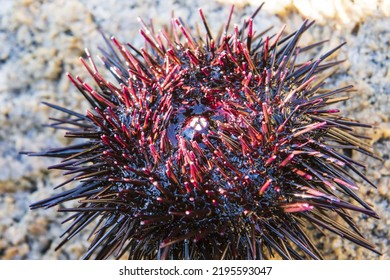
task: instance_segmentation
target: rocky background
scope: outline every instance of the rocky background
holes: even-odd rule
[[[236,4],[234,23],[242,23],[242,18],[250,16],[261,1],[224,1],[206,0],[196,1],[174,0],[18,0],[0,0],[0,259],[79,259],[86,249],[88,232],[77,237],[61,250],[53,251],[60,241],[59,237],[66,226],[60,222],[67,216],[53,209],[29,211],[30,204],[54,193],[52,188],[63,181],[59,172],[47,171],[47,166],[56,163],[56,159],[32,158],[18,154],[22,151],[37,151],[66,144],[62,131],[55,131],[43,126],[50,118],[61,114],[39,103],[46,101],[80,111],[85,111],[87,105],[66,77],[67,72],[84,77],[88,77],[78,58],[83,55],[86,46],[95,57],[98,53],[97,47],[104,44],[98,30],[114,35],[121,41],[130,42],[139,47],[144,43],[137,31],[140,27],[137,17],[141,17],[146,21],[152,17],[155,27],[167,24],[174,9],[176,15],[193,25],[200,20],[197,10],[201,6],[215,32],[226,19],[232,2]],[[366,133],[370,136],[374,151],[383,158],[383,162],[370,159],[354,153],[353,158],[367,164],[366,175],[378,185],[377,190],[362,182],[360,193],[376,210],[381,220],[368,219],[362,215],[354,215],[366,237],[374,243],[382,255],[376,255],[334,235],[318,236],[321,249],[327,259],[390,259],[390,212],[389,208],[390,150],[390,117],[389,113],[390,89],[390,0],[337,0],[327,1],[293,0],[273,1],[269,0],[255,22],[256,30],[261,31],[273,25],[275,33],[286,23],[288,32],[296,30],[305,18],[315,19],[317,23],[302,38],[303,44],[326,39],[331,41],[324,47],[328,50],[346,40],[347,44],[339,53],[339,57],[346,60],[328,82],[336,87],[353,83],[357,91],[350,93],[351,100],[343,104],[342,111],[346,115],[374,125],[374,129]]]

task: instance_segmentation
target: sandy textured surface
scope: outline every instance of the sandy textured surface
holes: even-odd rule
[[[54,117],[60,114],[40,104],[44,100],[84,112],[87,104],[70,84],[66,76],[66,72],[87,77],[78,59],[83,53],[84,48],[88,47],[94,55],[98,54],[97,46],[103,44],[98,29],[114,35],[122,41],[131,42],[137,46],[142,46],[142,41],[138,33],[138,16],[146,20],[152,17],[156,27],[168,23],[173,9],[177,15],[193,24],[200,19],[197,10],[201,6],[215,31],[226,18],[232,1],[201,0],[189,5],[185,0],[168,1],[148,0],[115,1],[111,0],[59,0],[55,1],[11,0],[0,0],[0,212],[0,259],[79,259],[86,248],[87,233],[71,241],[63,250],[53,251],[60,240],[59,236],[67,226],[59,224],[65,216],[55,209],[30,211],[28,205],[53,193],[52,187],[62,182],[60,173],[47,171],[46,167],[57,162],[43,158],[29,158],[18,154],[22,150],[36,151],[65,144],[62,132],[43,127],[49,116]],[[379,256],[331,234],[327,236],[318,236],[321,249],[327,259],[390,259],[390,212],[389,208],[390,194],[389,188],[390,170],[390,116],[389,112],[390,88],[390,0],[368,1],[330,1],[326,7],[318,9],[313,3],[325,1],[282,1],[266,3],[264,11],[255,19],[256,28],[260,31],[271,26],[277,31],[283,24],[287,24],[287,31],[294,31],[306,17],[316,19],[317,23],[303,38],[304,43],[330,39],[327,50],[345,41],[347,45],[340,52],[339,57],[347,59],[329,82],[337,87],[353,83],[357,91],[351,93],[352,99],[341,108],[345,115],[373,124],[376,128],[369,133],[374,151],[383,158],[383,162],[373,160],[354,153],[352,158],[365,162],[368,168],[365,174],[377,184],[378,190],[362,183],[360,193],[375,209],[382,218],[378,220],[368,219],[360,214],[355,217],[366,237],[374,243],[383,255]],[[249,16],[256,7],[258,1],[249,1],[248,6],[237,5],[235,22],[242,22],[241,16]]]

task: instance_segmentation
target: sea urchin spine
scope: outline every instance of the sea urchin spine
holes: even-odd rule
[[[84,115],[50,103],[45,104],[68,115],[50,124],[54,128],[68,127],[65,137],[83,139],[82,143],[30,155],[62,158],[62,162],[49,168],[64,170],[71,177],[60,186],[77,181],[77,186],[34,204],[30,208],[49,207],[75,200],[79,203],[75,208],[59,208],[65,212],[75,212],[66,220],[71,222],[61,246],[96,219],[98,223],[91,235],[93,242],[83,258],[118,258],[127,252],[131,259],[261,259],[278,255],[284,259],[323,258],[304,230],[310,225],[330,231],[375,252],[374,246],[365,239],[349,214],[349,210],[377,218],[372,208],[355,194],[357,186],[354,174],[373,185],[358,169],[364,165],[341,153],[344,148],[374,156],[363,137],[353,132],[354,127],[370,127],[342,116],[331,106],[349,98],[337,94],[349,91],[352,86],[331,90],[324,88],[324,71],[337,65],[339,61],[323,62],[344,44],[315,59],[298,64],[301,53],[321,45],[326,41],[303,47],[298,46],[299,37],[314,23],[306,20],[296,32],[283,37],[284,29],[271,37],[258,36],[253,28],[253,19],[260,8],[240,28],[235,25],[229,34],[233,7],[227,22],[216,38],[211,32],[203,12],[199,10],[206,32],[205,36],[194,36],[180,19],[172,18],[171,27],[158,32],[141,21],[143,28],[140,33],[145,39],[146,47],[139,50],[129,44],[124,45],[114,38],[108,43],[109,51],[102,50],[102,63],[116,79],[117,85],[105,79],[87,51],[88,60],[80,59],[96,83],[96,88],[69,74],[70,79],[92,107]]]

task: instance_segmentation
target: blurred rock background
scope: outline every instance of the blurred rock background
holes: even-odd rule
[[[53,193],[52,188],[63,181],[59,172],[47,172],[47,166],[58,161],[44,158],[31,158],[20,155],[20,151],[37,151],[66,144],[62,131],[54,131],[41,125],[48,123],[48,117],[59,117],[59,113],[39,103],[46,101],[84,112],[87,104],[66,77],[67,72],[84,77],[88,77],[78,58],[84,54],[84,48],[88,48],[95,57],[98,53],[97,46],[104,45],[99,30],[140,47],[144,43],[137,31],[140,27],[137,17],[147,20],[152,18],[156,28],[168,23],[172,13],[193,25],[200,20],[197,9],[201,6],[215,32],[226,19],[232,2],[236,5],[234,23],[241,23],[243,17],[248,17],[262,1],[214,0],[187,1],[183,0],[115,0],[0,0],[0,259],[79,259],[87,247],[88,232],[79,235],[60,251],[53,251],[60,241],[59,237],[66,226],[61,224],[66,215],[56,212],[56,208],[30,211],[28,205]],[[288,32],[296,30],[305,18],[315,19],[317,23],[302,38],[303,44],[326,39],[331,40],[324,48],[328,50],[346,40],[347,44],[339,53],[339,58],[347,59],[329,81],[330,85],[339,86],[353,84],[357,91],[351,93],[352,99],[341,107],[344,114],[376,126],[369,134],[375,153],[382,156],[383,163],[353,153],[353,158],[368,164],[366,174],[378,185],[376,190],[362,182],[360,193],[377,210],[381,220],[368,219],[362,215],[354,215],[366,237],[374,243],[383,254],[379,256],[333,235],[318,236],[321,249],[327,259],[390,259],[390,212],[389,208],[390,148],[390,120],[389,116],[390,86],[390,0],[333,0],[329,1],[291,0],[273,1],[269,0],[255,20],[256,30],[261,31],[273,25],[272,32],[276,32],[286,23]]]

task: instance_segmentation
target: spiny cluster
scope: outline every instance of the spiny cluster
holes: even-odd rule
[[[314,23],[305,21],[297,31],[285,36],[283,28],[272,37],[264,37],[253,30],[253,19],[260,8],[240,28],[236,26],[230,31],[232,8],[227,22],[217,37],[212,35],[203,12],[199,10],[206,32],[205,36],[194,36],[180,19],[172,19],[171,27],[155,32],[153,26],[144,25],[140,32],[147,46],[138,50],[129,44],[125,45],[113,38],[111,43],[106,39],[108,51],[102,50],[101,62],[116,79],[116,84],[104,79],[87,50],[87,60],[80,60],[97,84],[92,87],[79,77],[68,76],[92,107],[85,115],[51,104],[47,105],[68,115],[50,125],[55,128],[68,127],[65,137],[81,139],[77,144],[32,155],[62,158],[62,162],[49,168],[64,170],[71,177],[60,186],[77,181],[74,187],[34,204],[32,208],[56,206],[66,201],[78,201],[76,207],[58,210],[75,213],[66,221],[71,221],[60,247],[92,222],[99,220],[91,235],[92,242],[84,257],[101,259],[113,256],[117,258],[128,252],[130,259],[253,259],[273,258],[275,254],[284,259],[323,258],[305,230],[312,226],[328,230],[373,251],[374,247],[363,236],[349,214],[350,210],[377,217],[371,207],[356,195],[355,174],[373,185],[359,170],[363,165],[342,153],[342,149],[349,149],[373,156],[363,137],[353,132],[355,127],[370,127],[339,115],[339,110],[330,107],[349,98],[337,94],[349,91],[351,86],[331,90],[324,88],[325,77],[322,73],[341,61],[323,62],[342,45],[317,58],[298,64],[301,53],[322,45],[325,41],[302,47],[298,45],[299,38]]]

